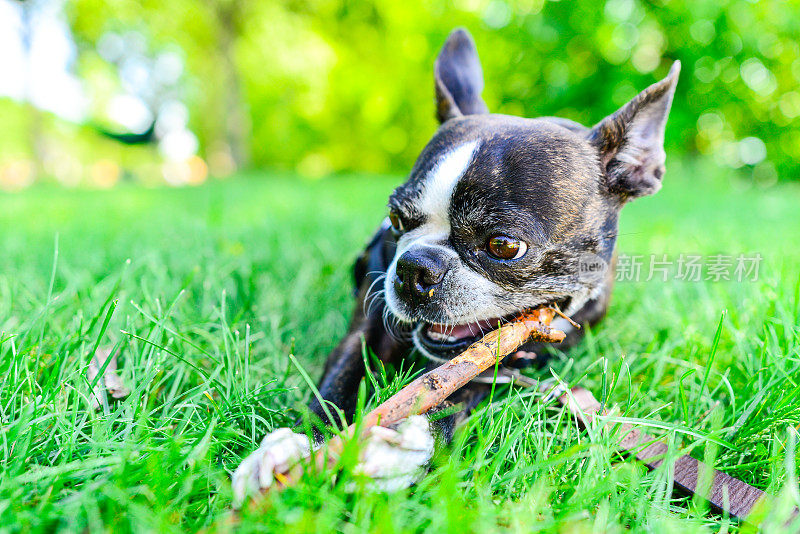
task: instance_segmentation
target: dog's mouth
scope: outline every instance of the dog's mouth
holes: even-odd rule
[[[516,312],[506,316],[460,324],[448,324],[430,323],[422,321],[417,324],[413,331],[414,341],[418,348],[428,356],[437,359],[451,359],[465,350],[473,343],[477,341],[486,334],[509,322],[518,316],[520,312]],[[551,306],[556,305],[562,306],[568,299],[562,301],[550,303]],[[519,348],[524,349],[525,345]]]
[[[503,324],[511,320],[516,314],[512,315],[462,324],[453,325],[421,322],[417,328],[420,340],[425,346],[433,349],[437,352],[462,351],[489,332],[496,329]]]

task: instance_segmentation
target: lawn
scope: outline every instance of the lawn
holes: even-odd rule
[[[317,379],[326,354],[345,331],[352,303],[350,264],[384,213],[385,198],[401,177],[349,176],[310,181],[287,175],[255,173],[186,189],[147,189],[125,185],[110,191],[61,190],[42,186],[0,197],[0,459],[0,524],[5,531],[180,531],[232,529],[230,473],[267,431],[291,423],[310,394],[297,365]],[[672,162],[662,193],[627,206],[621,223],[620,254],[645,256],[640,281],[619,281],[608,318],[578,347],[531,375],[583,384],[627,416],[656,422],[674,450],[691,454],[780,497],[767,519],[779,526],[799,497],[795,471],[797,433],[800,417],[800,186],[784,183],[765,190],[704,164]],[[238,517],[241,530],[484,532],[502,528],[524,531],[614,532],[622,529],[690,532],[740,528],[734,520],[709,512],[702,503],[671,492],[667,467],[651,472],[617,453],[610,435],[579,430],[565,412],[528,391],[497,388],[494,403],[482,406],[449,446],[437,453],[431,473],[409,491],[390,495],[342,489],[352,477],[346,468],[334,484],[320,474],[310,474],[295,488],[269,495],[263,505]],[[724,280],[684,281],[657,273],[648,282],[650,254],[676,261],[680,255],[729,256],[761,254],[757,280]],[[95,347],[118,347],[122,377],[133,392],[122,401],[107,400],[98,412],[91,409],[86,368]],[[368,402],[387,391],[367,388]]]

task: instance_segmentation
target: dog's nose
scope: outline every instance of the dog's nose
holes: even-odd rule
[[[394,282],[395,289],[398,295],[416,303],[431,298],[447,271],[446,259],[436,252],[423,249],[408,250],[398,258],[396,266],[396,276]]]

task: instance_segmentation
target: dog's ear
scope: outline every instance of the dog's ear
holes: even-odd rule
[[[480,96],[483,89],[483,75],[475,44],[469,33],[464,28],[457,28],[449,36],[442,48],[436,60],[434,67],[435,87],[437,103],[437,117],[440,123],[459,116],[473,114],[488,113],[488,109]]]
[[[621,197],[623,201],[654,193],[660,189],[665,166],[666,155],[663,147],[665,128],[680,70],[680,61],[675,61],[666,77],[643,91],[613,114],[605,118],[590,131],[589,140],[598,148],[608,191]]]

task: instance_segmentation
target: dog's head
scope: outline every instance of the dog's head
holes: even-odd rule
[[[626,105],[591,129],[564,119],[548,118],[528,119],[489,113],[481,97],[484,79],[473,40],[463,29],[452,32],[435,62],[435,86],[440,127],[417,160],[406,183],[395,189],[389,200],[390,218],[397,237],[397,251],[384,279],[387,308],[402,322],[419,323],[415,339],[429,352],[448,355],[465,347],[485,328],[494,328],[499,321],[524,309],[555,302],[573,312],[600,290],[605,277],[580,272],[585,262],[610,263],[615,245],[619,210],[629,200],[658,191],[665,167],[664,130],[678,77],[679,63],[675,63],[666,78],[649,87]]]

